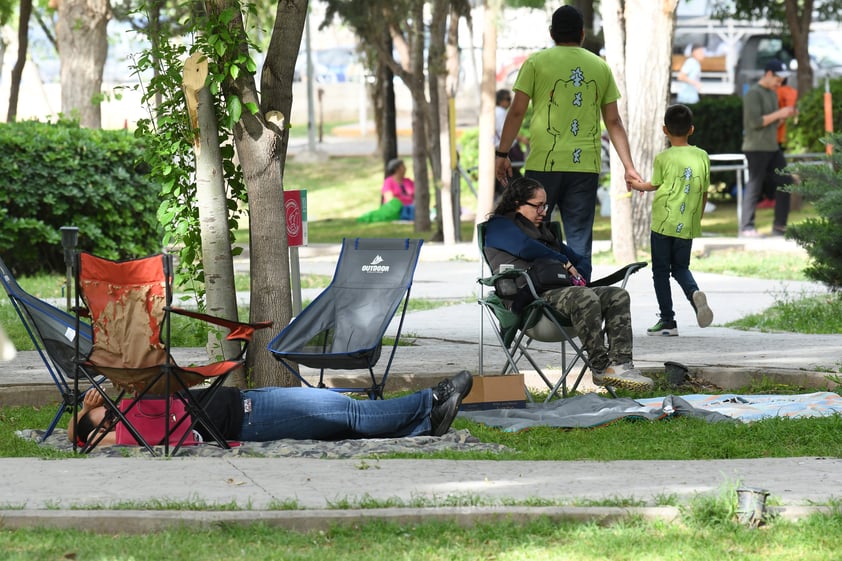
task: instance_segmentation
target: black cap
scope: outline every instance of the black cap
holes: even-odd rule
[[[772,72],[776,75],[780,77],[788,77],[790,74],[789,70],[783,62],[777,59],[772,59],[765,65],[764,72]]]

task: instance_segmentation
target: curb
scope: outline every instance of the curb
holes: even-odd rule
[[[98,510],[94,511],[18,510],[0,511],[0,525],[5,531],[32,528],[45,528],[84,531],[106,534],[144,534],[168,530],[179,527],[200,530],[226,525],[246,526],[256,524],[300,532],[325,531],[337,526],[352,526],[367,522],[378,521],[406,525],[417,524],[433,520],[451,522],[463,527],[502,522],[524,524],[540,519],[548,519],[554,522],[570,522],[608,524],[631,519],[658,520],[670,523],[680,521],[680,507],[444,507],[423,509],[414,508],[331,510],[243,511],[238,512],[218,511],[154,511]],[[829,507],[769,507],[768,512],[771,517],[794,521],[818,514],[830,514],[834,511]]]

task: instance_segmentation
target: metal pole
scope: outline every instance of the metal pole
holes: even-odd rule
[[[68,226],[60,226],[61,238],[61,243],[64,250],[64,259],[66,267],[66,284],[65,288],[66,296],[66,308],[69,313],[72,307],[71,300],[71,291],[73,272],[72,272],[74,252],[78,242],[78,227]]]

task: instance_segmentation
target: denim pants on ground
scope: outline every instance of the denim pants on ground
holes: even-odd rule
[[[675,316],[673,306],[670,283],[670,276],[675,278],[688,300],[692,303],[692,293],[700,289],[699,288],[689,268],[692,246],[692,239],[684,239],[663,235],[652,231],[650,237],[653,278],[654,286],[660,314],[660,319],[664,321],[674,321]]]
[[[332,440],[350,438],[398,437],[428,434],[431,429],[430,415],[432,404],[432,390],[428,389],[398,398],[382,400],[357,399],[326,389],[301,387],[297,388],[262,388],[244,391],[243,397],[251,400],[251,411],[245,413],[240,439],[246,441],[268,441],[282,439],[301,439]]]
[[[570,172],[544,172],[527,170],[525,175],[540,182],[546,190],[548,208],[546,220],[550,220],[554,207],[558,205],[564,234],[564,242],[577,253],[582,256],[582,260],[576,264],[577,271],[587,279],[591,280],[592,264],[591,260],[593,237],[593,231],[599,176],[594,173]]]

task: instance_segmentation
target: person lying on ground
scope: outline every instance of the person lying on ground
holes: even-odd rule
[[[462,371],[432,387],[403,397],[381,400],[356,399],[330,390],[310,387],[269,387],[246,390],[229,387],[221,387],[204,408],[213,424],[224,438],[231,441],[255,441],[260,442],[288,439],[334,440],[368,438],[389,438],[428,435],[441,436],[449,430],[463,400],[472,388],[472,375],[467,371]],[[79,442],[84,444],[94,437],[107,412],[102,395],[95,391],[87,391],[77,415]],[[116,444],[114,422],[106,421],[101,430],[107,431],[99,446]],[[196,428],[204,441],[214,440],[198,422]],[[69,422],[68,439],[74,441],[74,423]],[[201,401],[201,390],[191,390]]]

